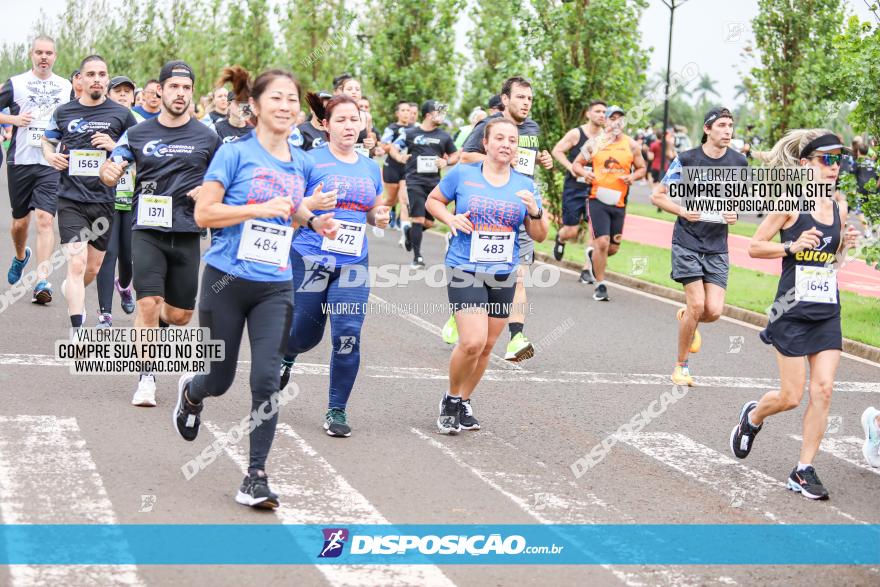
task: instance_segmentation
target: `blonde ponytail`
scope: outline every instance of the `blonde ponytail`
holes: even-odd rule
[[[795,167],[800,165],[800,153],[810,142],[820,136],[834,133],[827,129],[791,129],[768,151],[753,151],[753,156],[766,165],[772,167]]]

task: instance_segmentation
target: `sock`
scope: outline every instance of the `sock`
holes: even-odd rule
[[[170,324],[161,319],[161,316],[159,319],[159,327],[162,328],[168,328]]]
[[[73,315],[68,318],[70,318],[70,322],[72,327],[77,328],[81,327],[83,322],[83,318],[82,314],[77,314],[79,315]]]
[[[811,466],[811,464],[806,464],[798,462],[797,471],[802,471]]]
[[[676,365],[681,367],[683,368],[687,368],[688,366],[688,362],[687,360],[683,362],[677,362]]]
[[[196,406],[201,404],[201,402],[195,402],[190,399],[189,394],[189,386],[187,385],[185,390],[184,393],[184,397],[187,403],[192,406]]]
[[[412,244],[412,248],[414,259],[420,257],[420,247],[421,245],[424,226],[417,223],[412,225],[409,232],[410,236],[410,240]]]
[[[460,395],[451,395],[451,393],[446,393],[446,398],[454,402],[459,402],[462,400],[461,399]]]
[[[522,333],[524,328],[524,324],[517,322],[509,322],[508,328],[509,328],[510,337],[512,338],[518,334]]]
[[[285,355],[282,360],[283,364],[287,366],[292,366],[294,363],[296,356],[294,355]]]
[[[605,281],[604,279],[600,281],[599,280],[596,284],[596,287],[600,286],[604,286],[605,285]]]

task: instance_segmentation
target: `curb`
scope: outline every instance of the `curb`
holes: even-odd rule
[[[606,278],[611,282],[684,304],[685,296],[682,291],[651,283],[634,277],[619,273],[607,271]],[[849,339],[843,337],[843,352],[880,364],[880,348]],[[765,315],[749,310],[725,304],[722,314],[730,318],[764,328],[769,318]],[[570,261],[557,261],[550,255],[535,251],[535,258],[545,263],[570,269],[579,273],[583,265]]]

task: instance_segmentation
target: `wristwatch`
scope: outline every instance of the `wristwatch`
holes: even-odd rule
[[[783,244],[784,248],[785,256],[789,256],[791,253],[791,247],[793,243],[794,242],[790,240],[786,242]]]
[[[528,214],[529,218],[536,220],[542,219],[543,215],[543,208],[539,208],[539,213],[535,216]]]
[[[307,223],[307,227],[310,229],[314,231],[313,222],[317,215],[313,215],[308,218]]]

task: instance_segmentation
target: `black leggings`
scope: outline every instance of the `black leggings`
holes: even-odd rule
[[[209,328],[212,340],[223,340],[225,344],[225,361],[212,363],[208,375],[197,375],[190,384],[188,395],[192,401],[199,402],[207,397],[224,395],[234,381],[241,340],[246,324],[251,348],[251,366],[250,381],[252,402],[251,414],[279,390],[282,349],[290,329],[292,310],[292,281],[272,282],[257,282],[226,274],[209,265],[205,265],[198,307],[200,326]],[[250,435],[250,470],[264,470],[266,460],[273,441],[278,415],[277,410],[270,418],[254,428]]]
[[[116,210],[112,225],[110,238],[102,265],[96,278],[99,304],[101,313],[112,313],[112,304],[115,285],[115,266],[118,258],[119,283],[124,288],[131,284],[132,274],[131,238],[132,234],[132,211],[126,211]]]

